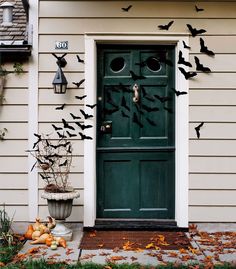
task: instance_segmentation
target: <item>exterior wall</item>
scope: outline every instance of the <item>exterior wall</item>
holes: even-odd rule
[[[60,123],[62,117],[70,121],[69,112],[76,114],[83,105],[82,101],[75,100],[74,95],[83,94],[83,89],[77,89],[72,83],[84,78],[84,65],[78,63],[76,58],[77,54],[84,58],[84,34],[89,32],[134,33],[142,32],[157,33],[159,24],[165,24],[171,20],[175,21],[168,33],[188,33],[186,22],[197,28],[203,28],[207,30],[206,34],[202,35],[208,47],[216,53],[214,58],[200,53],[199,37],[190,38],[190,60],[194,67],[194,55],[198,56],[203,64],[211,68],[212,73],[208,74],[199,73],[196,79],[190,80],[189,99],[189,150],[190,154],[189,159],[190,170],[189,175],[189,221],[219,222],[236,221],[236,182],[235,177],[236,147],[235,136],[236,90],[235,65],[236,51],[236,2],[199,2],[199,7],[205,8],[204,12],[195,12],[195,2],[136,1],[132,2],[133,6],[128,13],[121,11],[121,7],[129,6],[126,1],[45,1],[40,0],[39,5],[39,68],[38,125],[39,133],[43,132],[47,133],[52,131],[51,123]],[[1,144],[0,189],[0,200],[5,202],[10,209],[27,209],[27,158],[24,150],[27,146],[27,135],[25,131],[27,127],[27,78],[19,81],[14,78],[7,83],[9,98],[0,115],[0,121],[4,122],[9,131],[6,140]],[[83,188],[84,184],[83,171],[83,141],[74,139],[74,164],[71,175],[72,184],[81,191],[81,197],[76,201],[69,221],[83,221]],[[69,53],[66,57],[68,64],[64,69],[68,82],[68,91],[66,95],[59,96],[54,94],[51,83],[57,68],[55,58],[51,55],[52,51],[58,54]],[[55,50],[55,41],[67,40],[69,44],[69,50]],[[44,200],[39,199],[39,216],[48,216],[47,207]],[[28,220],[27,210],[16,210],[16,220]],[[202,121],[206,122],[201,130],[201,139],[197,140],[194,128]],[[57,111],[54,107],[66,103],[65,110]],[[42,190],[43,182],[39,181],[39,195]],[[11,188],[16,195],[17,199],[7,191]],[[17,98],[16,94],[20,93],[21,97]]]
[[[6,209],[10,216],[14,216],[14,220],[21,221],[28,220],[28,181],[27,172],[28,168],[27,163],[27,154],[25,151],[28,147],[28,143],[27,139],[28,135],[28,76],[28,66],[24,63],[23,65],[24,73],[18,76],[11,74],[7,75],[4,90],[4,99],[3,103],[0,107],[0,130],[6,128],[7,130],[4,141],[0,141],[0,205],[6,204]],[[9,71],[12,70],[12,64],[7,64],[3,67]]]

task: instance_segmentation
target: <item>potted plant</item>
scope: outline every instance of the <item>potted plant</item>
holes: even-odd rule
[[[36,160],[31,170],[38,166],[40,177],[45,181],[46,185],[42,194],[41,197],[47,200],[49,213],[52,218],[56,219],[56,227],[52,231],[53,236],[62,236],[67,240],[71,240],[72,235],[72,231],[64,225],[65,219],[69,217],[71,213],[72,209],[73,199],[78,198],[79,196],[79,192],[74,190],[71,186],[68,180],[72,161],[72,146],[70,141],[63,137],[58,140],[52,140],[49,135],[45,135],[33,134],[37,137],[37,141],[34,144],[32,150],[29,150],[30,153]]]

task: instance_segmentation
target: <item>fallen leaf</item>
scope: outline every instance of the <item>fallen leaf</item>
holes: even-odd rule
[[[139,258],[133,257],[135,256],[131,256],[130,259],[133,261],[137,260]]]
[[[103,269],[112,269],[112,267],[108,265],[107,265],[103,267],[105,268]]]
[[[82,256],[81,255],[80,260],[84,260],[92,258],[97,255],[95,254],[87,254]]]
[[[96,237],[96,231],[91,232],[89,233],[89,237]]]
[[[101,256],[106,256],[110,255],[110,253],[102,252],[98,255]]]
[[[4,267],[6,265],[2,262],[0,262],[0,267]]]
[[[179,252],[182,254],[187,254],[189,252],[185,249],[181,248],[180,250],[179,248]]]
[[[26,252],[29,254],[31,254],[39,252],[40,248],[41,247],[35,247],[30,249]]]
[[[113,252],[117,253],[118,251],[119,253],[120,249],[119,247],[115,247],[113,250]]]
[[[178,257],[178,253],[176,252],[169,252],[168,255],[170,257],[174,257],[172,258]]]
[[[68,255],[75,252],[73,250],[72,248],[68,248],[66,252],[66,255]]]
[[[96,245],[100,248],[104,247],[104,244],[102,243],[100,244]]]
[[[145,248],[148,249],[155,248],[155,245],[152,243],[150,243],[146,245]]]

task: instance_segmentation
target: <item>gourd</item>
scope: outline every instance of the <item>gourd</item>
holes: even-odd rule
[[[30,239],[31,240],[32,239],[32,235],[34,231],[33,227],[34,226],[30,224],[30,226],[29,224],[26,232],[24,235],[24,236],[26,239]]]
[[[42,234],[41,231],[37,230],[33,232],[32,235],[32,240],[38,239],[41,235]]]
[[[29,243],[32,244],[45,244],[46,240],[50,235],[47,233],[42,234],[39,238],[38,238],[35,240]]]
[[[59,240],[59,246],[63,246],[61,247],[66,248],[66,241],[62,236]]]

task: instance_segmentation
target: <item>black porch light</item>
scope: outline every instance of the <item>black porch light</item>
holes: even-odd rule
[[[63,57],[67,54],[63,54],[63,56],[59,57],[53,53],[53,56],[57,58],[57,61],[58,69],[52,83],[53,85],[55,95],[56,94],[65,94],[66,92],[67,85],[68,83],[66,78],[63,72],[61,67],[65,67],[65,66],[67,63],[65,59]]]

